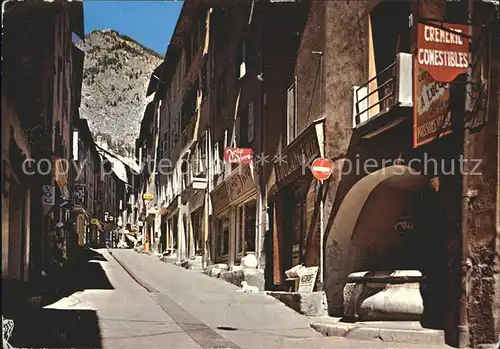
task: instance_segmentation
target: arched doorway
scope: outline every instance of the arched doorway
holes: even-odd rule
[[[429,183],[428,178],[407,166],[395,165],[380,170],[366,176],[356,183],[344,198],[335,217],[332,228],[325,244],[325,286],[330,312],[343,315],[343,291],[349,275],[354,272],[367,271],[371,272],[405,270],[418,270],[429,279],[431,295],[423,294],[425,313],[432,312],[433,326],[442,326],[442,317],[443,309],[432,305],[440,300],[439,287],[434,280],[445,280],[445,242],[441,229],[444,216],[434,189]]]

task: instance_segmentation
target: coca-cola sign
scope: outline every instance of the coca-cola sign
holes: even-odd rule
[[[226,147],[224,150],[224,162],[227,163],[245,164],[249,164],[252,162],[253,158],[253,150],[248,148],[240,148]]]

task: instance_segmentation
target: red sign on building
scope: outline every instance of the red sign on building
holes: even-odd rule
[[[227,163],[245,164],[249,164],[252,162],[253,158],[253,150],[248,148],[240,148],[226,147],[224,150],[224,162]]]
[[[317,158],[312,162],[311,167],[311,171],[313,175],[317,180],[322,181],[323,181],[329,178],[332,173],[332,165],[331,163],[328,159],[324,158]]]
[[[413,97],[414,102],[413,139],[414,148],[449,134],[452,132],[450,104],[450,93],[449,84],[459,75],[467,72],[469,65],[469,26],[446,23],[429,22],[430,23],[418,23],[417,50],[414,60]]]
[[[427,24],[418,23],[417,52],[416,62],[420,68],[428,72],[436,81],[443,82],[451,82],[459,75],[467,72],[469,65],[469,31],[468,26],[455,24],[431,22]]]

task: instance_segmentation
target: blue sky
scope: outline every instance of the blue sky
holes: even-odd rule
[[[182,6],[182,1],[149,1],[145,0],[129,1],[112,1],[84,0],[84,18],[85,32],[87,33],[93,30],[106,29],[113,29],[132,38],[145,46],[154,50],[162,56],[164,56]]]

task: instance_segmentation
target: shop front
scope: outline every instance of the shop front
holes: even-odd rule
[[[171,255],[179,252],[178,219],[179,221],[179,200],[180,196],[177,196],[172,199],[170,203],[165,210],[164,218],[165,222],[166,240],[166,251]]]
[[[251,167],[247,165],[239,165],[226,180],[228,190],[229,202],[233,225],[233,230],[232,234],[234,238],[232,239],[234,251],[233,256],[235,264],[240,264],[245,256],[249,254],[256,255],[257,251],[256,246],[258,246],[257,237],[257,190],[253,172]]]
[[[210,194],[212,209],[212,226],[210,238],[208,243],[210,247],[211,260],[215,263],[229,263],[230,231],[230,220],[229,197],[226,183],[222,181]]]
[[[206,184],[201,186],[193,182],[181,193],[181,201],[183,205],[184,230],[186,245],[186,257],[190,258],[196,256],[202,256],[205,250],[204,219],[205,217],[204,212],[205,206]]]
[[[252,167],[248,165],[240,165],[221,183],[210,194],[212,206],[213,223],[212,235],[209,241],[211,255],[213,256],[212,261],[216,263],[225,263],[229,266],[240,265],[244,257],[250,254],[256,254],[258,245],[258,200],[256,184]]]
[[[287,161],[276,162],[274,166],[275,176],[275,187],[268,196],[268,206],[273,207],[271,221],[275,223],[273,229],[273,283],[275,288],[289,290],[285,277],[285,271],[299,264],[303,264],[307,266],[318,266],[319,262],[318,223],[319,206],[317,196],[319,185],[314,181],[310,170],[307,165],[311,163],[313,159],[323,155],[324,119],[315,122],[306,129],[285,148],[282,155]]]

